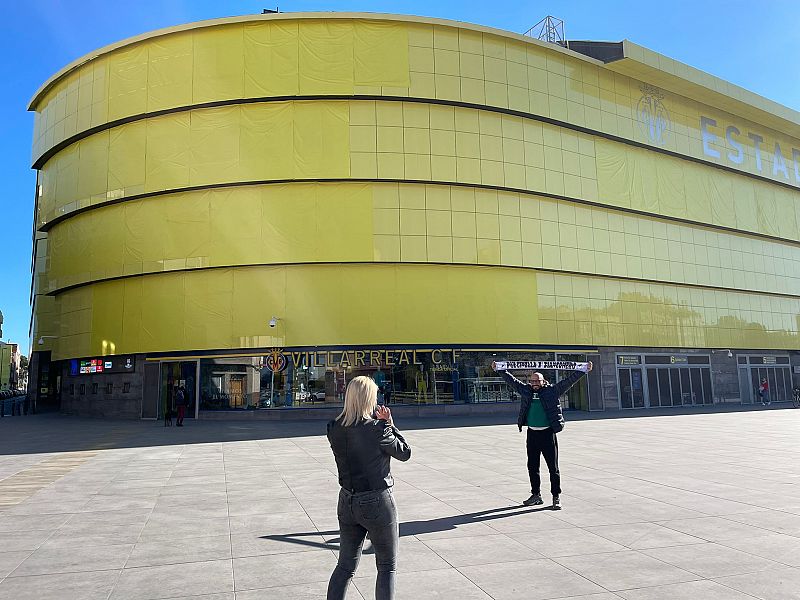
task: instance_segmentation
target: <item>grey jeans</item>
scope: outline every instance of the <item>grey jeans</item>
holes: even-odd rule
[[[338,563],[330,579],[327,594],[327,600],[344,600],[347,589],[357,568],[365,538],[368,533],[376,556],[377,576],[375,592],[375,600],[394,600],[394,594],[397,556],[399,543],[399,528],[395,503],[391,489],[353,494],[343,489],[339,493],[337,512],[340,528],[340,547]]]

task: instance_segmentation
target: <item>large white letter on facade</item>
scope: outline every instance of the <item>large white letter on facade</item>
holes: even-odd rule
[[[732,162],[736,164],[742,164],[744,156],[743,149],[741,144],[732,137],[735,135],[739,136],[740,132],[737,127],[731,125],[726,128],[726,138],[729,145],[737,151],[737,154],[728,153],[727,158]]]
[[[787,179],[789,179],[789,175],[784,158],[783,156],[778,141],[775,144],[772,175],[777,177],[778,171],[782,172]]]
[[[794,171],[796,182],[800,183],[800,150],[793,148],[792,151],[792,155],[794,166]]]
[[[762,165],[761,158],[760,145],[763,141],[763,137],[757,134],[752,133],[748,133],[748,137],[753,141],[754,146],[756,163],[756,167],[759,172],[762,171]]]
[[[720,158],[720,152],[710,147],[710,144],[714,142],[718,136],[708,131],[708,126],[716,127],[716,121],[707,117],[701,116],[701,124],[700,122],[703,150],[705,155],[715,158]]]

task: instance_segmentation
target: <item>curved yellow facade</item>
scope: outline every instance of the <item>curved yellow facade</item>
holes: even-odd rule
[[[652,90],[654,66],[639,81],[594,58],[517,35],[460,23],[392,16],[287,14],[200,23],[146,35],[87,56],[48,82],[30,104],[36,115],[33,158],[38,174],[34,334],[57,360],[95,355],[232,350],[246,348],[407,344],[796,349],[800,322],[800,151],[800,120],[778,132],[775,125],[795,117],[768,113],[769,106],[730,101],[723,110],[710,104],[715,96],[672,67],[663,89]],[[648,130],[644,98],[662,107]],[[278,313],[286,330],[270,332],[265,323]]]

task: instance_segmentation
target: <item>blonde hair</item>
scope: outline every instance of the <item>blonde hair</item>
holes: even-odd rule
[[[344,407],[342,411],[336,418],[344,426],[352,426],[362,419],[370,419],[377,403],[377,394],[378,388],[373,379],[365,376],[357,376],[348,383],[345,394]]]

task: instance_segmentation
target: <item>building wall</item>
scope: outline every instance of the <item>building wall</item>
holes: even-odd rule
[[[12,345],[0,341],[0,391],[10,389],[11,385],[12,351]]]
[[[55,359],[104,354],[278,346],[357,345],[395,343],[594,345],[616,347],[714,347],[787,349],[797,347],[800,309],[800,191],[792,150],[800,142],[759,123],[757,109],[730,114],[679,93],[657,90],[576,53],[511,34],[455,23],[386,17],[356,18],[283,15],[191,25],[95,54],[52,82],[35,100],[34,166],[40,168],[36,226],[48,235],[37,250],[35,336],[46,335]],[[639,121],[642,100],[656,98],[668,110],[670,128],[655,138]],[[729,160],[726,133],[733,124],[741,134],[741,162]],[[759,132],[762,146],[747,145],[747,132]],[[283,319],[275,332],[265,326],[272,314]]]
[[[142,414],[142,404],[144,380],[144,357],[137,357],[133,372],[121,374],[117,373],[108,373],[70,376],[68,363],[63,364],[59,373],[61,377],[60,392],[60,407],[62,412],[69,414],[78,414],[85,416],[124,418],[140,418]]]

